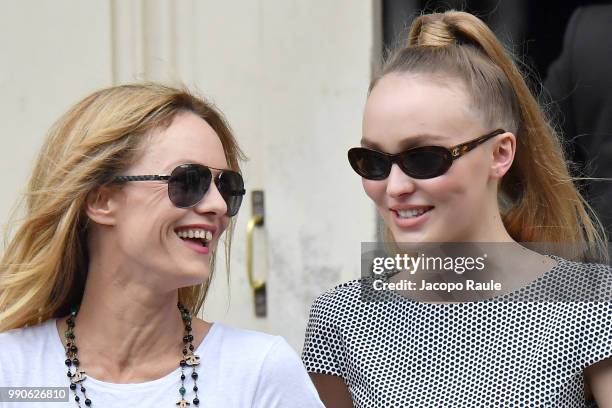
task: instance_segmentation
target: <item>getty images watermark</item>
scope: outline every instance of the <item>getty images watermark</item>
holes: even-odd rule
[[[373,275],[379,277],[373,280],[372,286],[374,290],[426,291],[443,291],[447,292],[460,291],[502,291],[502,283],[491,279],[485,282],[476,281],[472,279],[465,279],[465,281],[439,281],[422,278],[417,280],[411,279],[401,279],[390,281],[384,278],[393,273],[404,272],[410,275],[415,275],[417,271],[438,273],[443,272],[452,272],[461,275],[468,271],[477,271],[481,272],[485,270],[486,253],[476,257],[427,256],[423,253],[413,256],[405,254],[396,254],[392,257],[373,257],[372,270]]]
[[[612,275],[607,255],[602,259],[597,258],[583,246],[571,244],[506,242],[502,243],[411,243],[368,242],[362,243],[361,260],[361,295],[363,301],[396,301],[402,298],[423,302],[519,301],[558,302],[612,301]],[[587,289],[575,291],[576,285]]]

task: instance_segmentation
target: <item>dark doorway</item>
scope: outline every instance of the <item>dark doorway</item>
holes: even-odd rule
[[[610,3],[610,1],[558,0],[451,0],[383,0],[382,5],[384,50],[390,50],[400,46],[406,37],[408,28],[413,18],[422,12],[443,11],[450,9],[466,11],[476,15],[488,24],[503,42],[518,58],[529,66],[540,79],[544,79],[549,64],[560,54],[565,28],[575,8],[586,5]]]

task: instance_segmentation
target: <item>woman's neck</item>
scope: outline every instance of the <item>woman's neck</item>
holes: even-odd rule
[[[130,276],[128,271],[112,270],[101,271],[94,268],[89,271],[87,283],[77,317],[74,330],[81,368],[97,379],[113,382],[122,382],[157,378],[175,369],[182,355],[184,327],[177,304],[179,291],[156,292],[142,283],[127,279],[118,279],[118,277]],[[63,340],[66,327],[65,318],[59,321],[58,329]]]

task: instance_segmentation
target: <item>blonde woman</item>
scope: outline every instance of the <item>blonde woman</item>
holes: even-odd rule
[[[524,406],[581,407],[589,404],[612,407],[612,271],[608,265],[579,263],[559,256],[546,256],[524,249],[520,242],[568,243],[593,254],[606,252],[602,236],[589,216],[588,208],[570,180],[558,141],[520,73],[488,27],[477,18],[467,13],[451,11],[419,16],[412,25],[407,44],[387,61],[380,76],[373,80],[364,111],[361,146],[348,151],[350,164],[362,179],[364,191],[375,204],[384,221],[388,240],[400,243],[446,243],[451,242],[496,243],[499,250],[487,260],[492,278],[509,277],[527,286],[500,293],[499,297],[470,302],[455,302],[442,298],[382,296],[375,302],[363,297],[368,279],[355,280],[339,286],[318,297],[312,306],[302,358],[327,407],[375,407]],[[543,295],[575,294],[579,301],[537,301]]]
[[[72,406],[122,407],[131,406],[156,407],[319,407],[323,406],[295,351],[280,337],[240,329],[195,318],[202,307],[213,271],[215,255],[221,236],[225,233],[228,260],[233,221],[245,192],[238,162],[242,153],[222,116],[213,106],[186,91],[151,83],[110,87],[86,97],[63,115],[51,130],[39,156],[27,190],[25,219],[4,251],[0,272],[0,387],[63,387]],[[40,407],[66,406],[65,402],[56,404],[45,402]],[[38,406],[36,397],[26,406]],[[65,395],[58,391],[51,396],[59,398]]]

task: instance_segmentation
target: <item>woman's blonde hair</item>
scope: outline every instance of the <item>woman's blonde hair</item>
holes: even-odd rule
[[[88,270],[87,225],[88,218],[84,212],[85,199],[89,192],[112,181],[115,175],[130,165],[142,149],[144,136],[153,130],[167,128],[177,114],[187,111],[198,115],[212,127],[220,138],[229,167],[240,172],[239,161],[244,157],[223,116],[214,106],[186,90],[153,83],[145,83],[110,87],[96,92],[80,101],[59,119],[50,130],[39,155],[25,195],[25,218],[5,248],[0,267],[0,332],[15,328],[36,324],[51,317],[60,317],[68,313],[71,305],[78,305],[81,301]],[[205,299],[208,287],[207,283],[179,289],[179,301],[190,311],[197,314]],[[229,270],[231,240],[234,224],[232,220],[225,236],[226,262]],[[211,277],[215,268],[213,259]]]
[[[510,236],[518,242],[565,243],[581,249],[572,257],[579,258],[585,254],[601,259],[607,256],[605,232],[592,209],[576,189],[567,168],[561,143],[538,103],[530,91],[520,71],[491,30],[478,17],[457,10],[418,16],[412,23],[406,45],[394,53],[385,63],[380,74],[370,83],[370,92],[382,76],[392,73],[407,73],[424,74],[460,80],[465,85],[475,110],[481,114],[486,125],[493,129],[501,127],[516,134],[517,143],[516,154],[511,168],[501,181],[499,193],[503,222]],[[393,240],[390,231],[386,228],[384,238]]]

